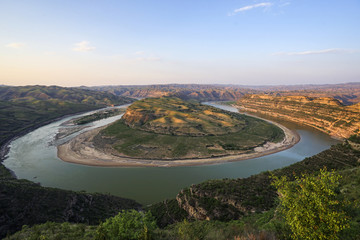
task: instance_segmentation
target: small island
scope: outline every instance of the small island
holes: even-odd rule
[[[297,135],[280,125],[265,120],[242,114],[226,111],[193,101],[186,101],[173,97],[162,97],[160,98],[149,98],[138,101],[129,106],[121,119],[109,125],[83,133],[63,145],[58,146],[58,157],[65,161],[89,165],[106,166],[177,166],[210,164],[228,161],[235,161],[257,157],[283,150],[292,146],[299,140]]]

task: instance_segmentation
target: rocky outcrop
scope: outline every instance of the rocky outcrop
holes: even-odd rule
[[[188,213],[190,218],[193,218],[201,220],[226,220],[237,219],[244,215],[247,215],[251,213],[264,211],[270,209],[274,204],[273,199],[277,196],[270,184],[269,173],[263,173],[258,175],[243,179],[235,179],[211,180],[200,184],[194,185],[186,189],[184,189],[177,195],[176,199],[180,207]]]
[[[189,218],[200,220],[225,220],[237,219],[244,214],[244,209],[236,207],[233,200],[223,201],[223,199],[218,199],[215,195],[215,197],[205,191],[201,191],[195,188],[191,187],[188,189],[183,190],[177,195],[176,199],[180,207],[185,210],[188,214]]]
[[[343,106],[337,99],[325,97],[320,98],[301,96],[283,96],[261,95],[248,95],[238,100],[237,104],[240,110],[240,111],[251,112],[268,115],[272,117],[279,118],[291,121],[310,126],[338,138],[348,138],[351,134],[356,134],[360,132],[360,121],[359,108],[358,104],[351,106]]]

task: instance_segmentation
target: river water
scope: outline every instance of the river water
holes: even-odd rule
[[[144,167],[131,168],[115,167],[94,167],[64,162],[57,157],[57,150],[53,142],[61,124],[72,118],[87,114],[79,114],[50,124],[37,129],[11,142],[8,158],[4,161],[4,165],[13,171],[19,179],[27,179],[39,183],[43,186],[72,190],[84,190],[90,192],[108,193],[119,196],[133,199],[145,205],[150,204],[170,198],[174,198],[180,189],[210,179],[233,178],[241,178],[265,171],[284,167],[327,149],[338,141],[319,131],[312,128],[287,122],[278,122],[291,129],[297,131],[301,138],[300,142],[290,149],[267,156],[236,162],[213,165],[165,168],[157,167],[148,168]],[[120,115],[88,124],[90,127],[81,132],[108,124],[120,118]],[[237,112],[237,108],[213,103],[206,103],[230,111]],[[66,140],[79,133],[76,133],[65,139]]]

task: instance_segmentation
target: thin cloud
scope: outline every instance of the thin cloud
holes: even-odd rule
[[[234,10],[233,12],[228,15],[231,16],[232,16],[240,12],[248,11],[254,9],[254,8],[258,8],[263,7],[261,8],[268,7],[269,7],[273,5],[273,3],[269,2],[265,2],[261,3],[245,6]]]
[[[95,50],[96,48],[90,45],[90,42],[86,41],[84,41],[74,44],[75,46],[73,49],[73,51],[83,52],[87,52]]]
[[[286,2],[281,4],[280,3],[279,7],[283,7],[287,6],[291,4],[291,2]]]
[[[12,48],[17,49],[21,48],[25,46],[25,44],[23,43],[13,42],[15,43],[10,43],[6,45],[5,46],[9,48]]]
[[[333,49],[314,50],[309,51],[295,52],[279,52],[272,55],[278,55],[295,56],[311,55],[330,54],[337,54],[352,53],[357,52],[356,50],[342,49],[333,48]]]
[[[133,54],[137,55],[144,55],[146,53],[143,51],[138,51]]]

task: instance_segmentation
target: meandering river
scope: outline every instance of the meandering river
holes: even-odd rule
[[[53,142],[61,124],[73,118],[87,114],[79,114],[50,124],[37,129],[11,142],[8,157],[4,162],[5,166],[13,171],[19,179],[27,179],[39,183],[43,186],[74,190],[84,190],[90,192],[108,193],[119,196],[133,199],[145,205],[157,202],[169,198],[174,198],[180,189],[209,179],[232,178],[243,178],[264,171],[284,167],[320,152],[339,142],[323,133],[311,128],[287,122],[279,122],[290,129],[297,131],[301,138],[300,142],[293,147],[284,151],[258,158],[215,165],[164,168],[158,167],[144,168],[97,167],[80,165],[64,162],[57,157],[57,149]],[[119,119],[121,115],[88,124],[89,127],[64,139],[65,141],[82,132],[105,125]],[[237,113],[237,108],[213,103],[207,104]]]

